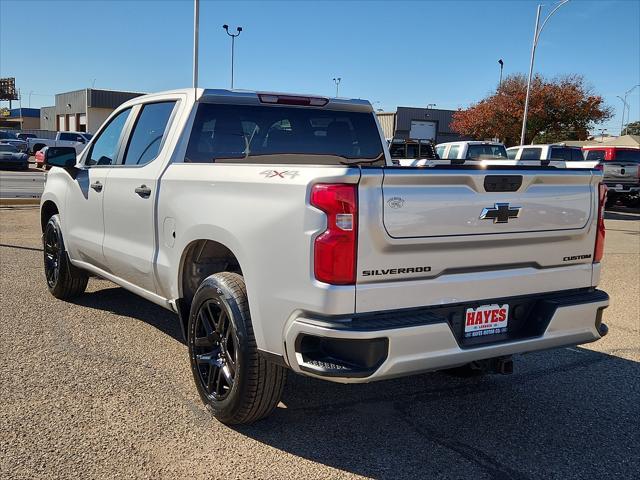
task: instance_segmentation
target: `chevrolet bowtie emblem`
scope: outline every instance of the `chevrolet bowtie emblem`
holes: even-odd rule
[[[495,203],[494,207],[484,208],[480,216],[480,220],[487,219],[493,219],[493,223],[508,223],[510,218],[518,218],[520,214],[521,207],[512,207],[507,203]]]

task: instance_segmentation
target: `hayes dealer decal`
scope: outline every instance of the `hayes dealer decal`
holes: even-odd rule
[[[492,305],[484,305],[477,308],[466,308],[464,337],[466,338],[503,333],[507,332],[508,315],[509,305],[505,304],[501,306],[494,304]]]

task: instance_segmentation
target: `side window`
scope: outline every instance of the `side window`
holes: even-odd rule
[[[444,152],[446,147],[444,146],[438,146],[436,149],[436,151],[438,158],[442,159],[444,155]]]
[[[144,165],[155,159],[158,154],[163,137],[176,101],[166,102],[152,103],[144,105],[137,119],[124,156],[123,164],[128,165]]]
[[[540,160],[541,158],[542,149],[540,148],[524,148],[521,153],[520,160]]]
[[[507,152],[507,158],[510,159],[515,160],[518,152],[518,149],[516,148],[512,149],[508,149]]]
[[[418,145],[414,144],[408,144],[407,147],[407,158],[414,159],[418,158]]]
[[[447,159],[457,159],[460,147],[457,145],[455,145],[450,147],[447,157]]]
[[[586,159],[589,161],[604,161],[605,159],[605,151],[603,150],[588,150],[588,151],[586,155]]]
[[[572,160],[572,156],[571,149],[567,148],[557,148],[557,147],[551,149],[551,159],[553,160],[570,161]]]
[[[121,134],[131,111],[130,107],[117,115],[111,120],[105,129],[101,132],[92,146],[86,160],[85,165],[114,165],[120,143]]]
[[[584,161],[584,156],[582,150],[578,148],[574,148],[570,150],[572,151],[571,157],[572,161]]]
[[[59,140],[64,141],[74,141],[76,140],[76,136],[75,134],[65,133],[60,133],[59,138]]]

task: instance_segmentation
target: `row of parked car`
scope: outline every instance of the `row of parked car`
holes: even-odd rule
[[[28,159],[30,154],[36,156],[36,167],[44,167],[43,156],[37,154],[46,147],[74,147],[79,154],[93,135],[85,132],[57,132],[54,138],[41,138],[32,133],[16,133],[5,130],[0,130],[0,167],[27,170],[29,167]]]
[[[582,147],[572,146],[561,143],[518,146],[507,148],[502,143],[490,141],[472,141],[450,142],[433,145],[426,141],[409,141],[393,139],[389,142],[390,154],[396,165],[408,167],[421,167],[434,166],[445,160],[452,163],[461,163],[479,161],[489,164],[501,164],[540,165],[540,163],[561,168],[595,168],[603,171],[605,182],[608,188],[608,204],[622,203],[628,206],[638,206],[640,202],[640,148],[594,145]]]

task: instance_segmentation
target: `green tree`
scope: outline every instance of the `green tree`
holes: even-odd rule
[[[612,109],[605,105],[602,97],[596,94],[586,85],[582,76],[571,75],[548,80],[536,74],[532,82],[525,142],[551,143],[563,140],[586,140],[589,131],[594,125],[612,117]],[[455,113],[450,127],[460,134],[478,139],[500,138],[508,145],[519,144],[526,92],[526,76],[517,73],[506,78],[498,90],[469,108]]]
[[[640,135],[640,121],[638,121],[634,122],[628,123],[622,132],[622,135]]]

